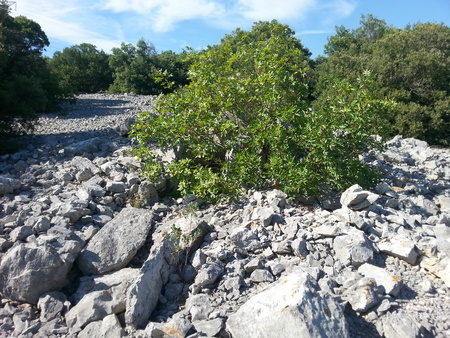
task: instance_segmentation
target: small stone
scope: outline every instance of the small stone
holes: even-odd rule
[[[373,278],[376,282],[378,286],[384,287],[385,293],[395,297],[399,294],[403,285],[402,279],[398,276],[391,273],[384,269],[368,263],[365,263],[358,268],[358,272],[366,277]]]
[[[253,271],[250,276],[250,280],[257,283],[266,282],[272,282],[276,279],[274,277],[268,270],[264,269],[257,269]]]

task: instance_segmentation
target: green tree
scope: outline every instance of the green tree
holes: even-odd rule
[[[50,62],[51,69],[59,76],[63,85],[72,88],[76,92],[83,92],[92,93],[107,90],[113,81],[112,75],[112,71],[109,66],[109,56],[103,50],[99,51],[94,45],[86,43],[66,48],[61,52],[55,52]]]
[[[278,187],[290,194],[317,193],[322,183],[327,183],[339,189],[356,182],[367,185],[374,177],[371,170],[363,165],[358,159],[364,147],[376,144],[370,136],[377,119],[373,114],[375,108],[386,110],[386,103],[372,99],[370,89],[364,90],[372,82],[362,79],[360,92],[345,82],[339,85],[342,95],[349,97],[347,101],[331,98],[329,108],[317,111],[309,109],[307,80],[310,61],[308,52],[294,36],[294,32],[287,26],[274,21],[256,23],[250,32],[238,29],[230,35],[225,36],[220,45],[214,46],[203,52],[191,54],[190,84],[174,93],[161,98],[158,102],[155,115],[149,112],[142,112],[132,132],[141,145],[135,152],[144,160],[144,172],[151,178],[162,176],[173,177],[178,183],[179,191],[183,194],[191,193],[214,200],[226,196],[236,196],[245,187]],[[177,154],[177,161],[170,163],[161,162],[158,152],[152,150],[151,142],[163,150],[174,149]]]
[[[176,88],[187,83],[187,66],[184,61],[186,53],[178,54],[168,51],[158,54],[154,46],[142,39],[135,45],[122,43],[121,48],[113,48],[110,58],[110,65],[113,70],[114,82],[110,87],[110,92],[133,92],[139,94],[157,94],[171,92]]]
[[[450,95],[450,29],[442,24],[430,23],[418,24],[401,29],[391,27],[370,15],[361,20],[361,27],[354,30],[348,30],[342,26],[337,28],[336,35],[330,37],[325,49],[329,56],[318,68],[318,82],[317,89],[319,98],[315,105],[320,105],[320,95],[329,96],[334,94],[331,78],[353,82],[366,70],[370,70],[375,76],[376,84],[374,90],[380,99],[392,99],[398,102],[390,120],[393,126],[392,132],[407,137],[419,138],[434,144],[450,145]]]
[[[0,132],[2,141],[6,134],[26,132],[32,128],[37,112],[53,108],[56,103],[67,94],[57,83],[55,76],[49,69],[46,61],[42,56],[43,49],[50,44],[45,34],[37,23],[22,16],[14,18],[9,14],[9,7],[5,1],[0,1],[0,108]]]

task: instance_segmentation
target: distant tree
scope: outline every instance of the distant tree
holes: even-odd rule
[[[109,66],[109,56],[102,50],[99,51],[94,45],[86,43],[66,48],[61,52],[55,52],[50,62],[51,69],[60,77],[63,85],[73,88],[74,91],[92,93],[107,90],[113,81],[112,75],[112,71]]]
[[[142,39],[135,45],[122,43],[121,48],[113,48],[110,58],[110,65],[113,71],[114,81],[108,91],[115,92],[133,92],[139,94],[157,94],[171,92],[176,88],[187,83],[187,67],[184,62],[185,57],[185,53],[177,54],[169,51],[158,54],[152,44]]]
[[[51,73],[42,54],[44,48],[50,44],[46,35],[37,23],[21,16],[15,18],[10,16],[7,2],[1,0],[0,5],[0,105],[0,134],[20,133],[30,130],[33,125],[33,120],[38,112],[47,110],[54,107],[58,100],[66,96],[67,92],[58,85],[55,75]]]
[[[376,83],[374,90],[380,98],[392,99],[398,102],[390,120],[393,127],[393,133],[422,139],[434,144],[450,145],[450,29],[442,24],[430,23],[418,24],[401,29],[390,27],[383,21],[370,16],[363,16],[360,27],[354,30],[338,27],[334,36],[330,37],[325,50],[329,57],[319,66],[317,91],[319,95],[315,107],[322,106],[320,95],[331,96],[334,89],[332,78],[354,82],[365,70],[369,70],[374,74]]]

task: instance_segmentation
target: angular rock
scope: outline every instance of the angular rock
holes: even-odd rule
[[[445,256],[441,258],[430,258],[424,257],[420,263],[420,266],[438,277],[442,279],[446,286],[450,288],[450,256]]]
[[[66,296],[61,292],[48,292],[41,295],[37,304],[38,309],[41,311],[40,316],[40,320],[43,322],[48,322],[56,318],[58,318],[65,312],[67,308],[67,303],[66,305],[67,300]]]
[[[83,216],[92,214],[92,212],[88,207],[88,203],[83,201],[72,201],[74,202],[65,203],[60,206],[57,212],[57,215],[60,216],[64,217],[69,218],[71,223],[74,223],[79,220]]]
[[[72,266],[74,258],[72,254],[81,250],[81,246],[80,242],[75,242],[77,246],[72,248],[73,252],[64,257],[54,248],[50,246],[38,246],[34,244],[19,244],[9,250],[2,258],[0,265],[0,293],[5,297],[14,300],[36,304],[41,294],[45,292],[57,290],[66,285],[66,277]]]
[[[274,277],[268,270],[264,269],[256,269],[251,273],[250,278],[251,281],[259,283],[262,282],[272,282],[276,279]]]
[[[419,254],[413,242],[409,239],[402,235],[395,235],[390,237],[384,241],[377,244],[380,251],[387,254],[392,256],[397,257],[413,265],[416,264]]]
[[[101,338],[105,337],[112,338],[121,338],[126,336],[125,330],[123,330],[117,317],[115,314],[107,315],[102,321],[97,321],[89,323],[82,331],[77,334],[77,338]]]
[[[351,265],[355,267],[359,267],[360,265],[369,261],[373,259],[373,248],[371,244],[367,239],[364,232],[357,230],[353,228],[348,228],[348,231],[344,232],[339,236],[335,237],[333,244],[333,246],[335,253],[335,257],[340,260],[342,264],[347,265]]]
[[[142,245],[143,245],[152,226],[153,215],[151,211],[129,207],[123,209],[116,217],[105,225],[95,234],[81,253],[77,260],[78,266],[85,275],[96,274],[100,274],[119,269],[128,264]]]
[[[194,286],[197,288],[202,288],[209,285],[213,284],[219,277],[224,271],[224,264],[220,262],[215,262],[207,263],[202,266],[195,279]]]
[[[144,331],[149,337],[154,338],[164,338],[168,337],[175,338],[185,338],[192,327],[192,325],[187,319],[179,318],[173,318],[166,323],[160,323],[150,322],[147,326]]]
[[[126,301],[126,297],[128,285],[123,283],[106,290],[92,292],[83,297],[76,305],[69,310],[65,316],[65,318],[67,325],[75,330],[84,328],[88,324],[92,322],[101,320],[111,314],[117,314],[125,311]]]
[[[19,180],[5,176],[1,175],[0,178],[0,195],[12,193],[13,192],[21,187],[21,184]]]
[[[127,296],[125,318],[126,323],[136,328],[144,328],[157,304],[163,287],[167,282],[170,271],[170,267],[165,258],[165,252],[168,253],[170,251],[166,242],[160,237],[158,241],[155,241],[148,258],[141,269],[140,275],[131,287]]]
[[[354,311],[362,313],[366,312],[368,310],[380,302],[382,296],[381,294],[382,292],[378,289],[376,281],[372,278],[364,277],[346,289],[342,294],[342,298],[348,301]]]
[[[361,210],[367,208],[377,200],[379,196],[378,195],[362,189],[362,187],[356,184],[347,189],[341,196],[340,201],[343,207],[346,207],[353,210]]]
[[[381,318],[380,324],[377,324],[377,328],[379,327],[383,337],[390,338],[412,338],[419,337],[419,331],[420,327],[413,318],[411,318],[407,313],[398,312],[394,313],[388,313]]]
[[[365,263],[358,268],[359,273],[366,277],[373,278],[376,282],[378,286],[382,286],[384,289],[386,294],[388,294],[394,297],[398,295],[401,290],[403,283],[402,279],[398,276],[391,273],[384,269],[368,263]]]
[[[230,234],[229,239],[232,243],[241,249],[252,251],[262,248],[262,244],[259,238],[257,233],[254,229],[250,229],[245,226],[242,226],[237,228],[233,229],[232,233]]]
[[[446,196],[444,196],[440,195],[439,197],[438,195],[439,206],[440,204],[440,209],[442,213],[446,213],[450,214],[450,197]]]
[[[349,337],[348,327],[341,306],[328,295],[321,296],[315,291],[318,287],[317,282],[307,273],[298,271],[282,278],[258,294],[252,297],[240,307],[238,311],[228,318],[226,326],[234,338],[245,338],[250,337],[261,338],[320,337]]]
[[[210,314],[213,310],[208,295],[204,294],[199,294],[195,295],[191,295],[187,300],[185,305],[187,310],[191,315],[192,321],[206,320]]]
[[[68,146],[64,148],[65,152],[72,155],[81,155],[92,154],[99,151],[99,146],[104,142],[101,138],[97,137],[78,142]]]
[[[262,225],[266,227],[267,226],[269,226],[274,215],[274,209],[271,207],[255,207],[253,211],[251,216],[251,220],[255,220],[261,221]]]
[[[108,290],[113,287],[123,284],[122,289],[126,290],[140,275],[139,269],[129,268],[125,268],[114,272],[109,273],[99,276],[89,276],[81,277],[79,281],[79,285],[75,293],[71,296],[71,300],[75,303],[77,303],[84,297],[89,294],[93,292]]]
[[[224,320],[221,318],[217,318],[212,320],[196,321],[192,324],[197,332],[208,337],[215,337],[220,333],[224,326]]]
[[[30,236],[34,233],[33,229],[29,226],[21,226],[14,229],[13,229],[9,235],[12,242],[15,242],[19,240],[23,240]]]

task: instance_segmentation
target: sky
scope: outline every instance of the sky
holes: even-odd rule
[[[115,47],[120,47],[121,43],[136,44],[140,38],[153,44],[158,52],[171,50],[178,53],[189,47],[199,51],[209,45],[219,44],[222,38],[236,29],[250,30],[254,22],[277,20],[293,29],[303,45],[311,51],[313,58],[322,55],[328,37],[334,35],[336,26],[343,26],[350,29],[356,29],[360,26],[361,15],[373,14],[379,19],[385,20],[387,24],[399,28],[421,22],[437,22],[450,26],[450,0],[66,0],[62,1],[48,0],[11,0],[11,16],[21,15],[38,22],[49,39],[50,45],[44,54],[50,57],[57,51],[61,51],[65,48],[83,43],[89,43],[108,53]]]

